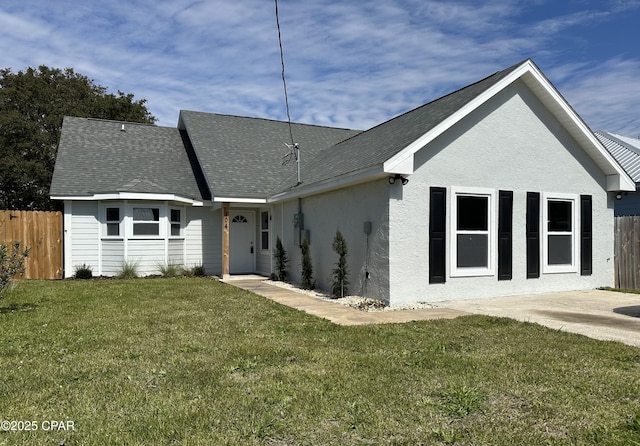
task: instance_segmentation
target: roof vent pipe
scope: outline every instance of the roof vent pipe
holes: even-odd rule
[[[123,124],[121,124],[121,132],[125,132],[125,125]]]

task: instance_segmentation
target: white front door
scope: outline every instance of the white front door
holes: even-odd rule
[[[229,249],[230,254],[229,263],[229,274],[253,273],[254,269],[254,253],[255,249],[254,242],[254,234],[255,230],[253,221],[254,217],[253,212],[246,211],[244,212],[230,212],[229,216],[230,220]]]

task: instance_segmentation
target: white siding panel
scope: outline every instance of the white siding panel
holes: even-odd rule
[[[86,264],[92,267],[93,271],[97,274],[99,267],[99,235],[98,212],[98,204],[95,202],[89,202],[73,201],[72,208],[71,226],[70,230],[72,266],[74,268],[79,265]],[[69,275],[74,274],[71,271]]]
[[[184,265],[184,240],[180,239],[170,239],[168,242],[168,263],[171,264]]]
[[[163,239],[155,240],[140,240],[130,239],[128,242],[128,262],[136,262],[138,274],[142,276],[150,275],[159,273],[158,266],[165,263],[165,243]]]
[[[222,215],[220,210],[214,211],[211,208],[206,207],[202,208],[190,208],[187,210],[186,237],[186,257],[185,262],[186,266],[191,266],[199,264],[204,265],[206,273],[210,275],[220,274],[222,269],[221,262],[222,252],[221,248],[222,238],[222,226],[221,221]]]
[[[102,240],[102,274],[106,276],[116,276],[121,270],[124,259],[124,240]]]

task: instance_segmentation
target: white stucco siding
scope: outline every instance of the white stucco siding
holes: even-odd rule
[[[386,178],[343,189],[300,199],[301,210],[304,215],[304,229],[309,231],[310,250],[316,287],[322,290],[330,290],[332,282],[331,273],[338,259],[337,254],[331,248],[337,230],[340,230],[348,244],[349,293],[366,296],[388,301],[388,279],[389,275],[388,258],[388,183]],[[301,250],[294,242],[293,216],[298,212],[298,200],[293,200],[276,207],[274,211],[274,226],[277,231],[280,224],[283,229],[281,236],[290,260],[290,275],[293,281],[299,283],[301,270]],[[371,222],[371,234],[367,235],[364,231],[364,222]],[[365,276],[369,271],[369,279]]]
[[[390,199],[390,260],[391,300],[393,305],[414,301],[431,301],[584,289],[613,284],[613,203],[605,191],[606,177],[595,164],[524,85],[519,81],[506,89],[416,154],[415,161],[416,170],[405,187],[395,185],[397,198]],[[592,196],[593,244],[593,275],[580,276],[578,251],[578,272],[545,274],[536,279],[526,279],[526,192],[541,192],[541,208],[544,204],[544,193]],[[513,191],[513,276],[511,280],[497,281],[497,274],[480,277],[451,277],[451,210],[452,188],[482,188],[495,191],[496,200],[492,208],[493,224],[492,257],[497,262],[497,196],[499,190]],[[447,240],[448,250],[446,283],[429,285],[428,281],[429,193],[430,186],[447,187]],[[578,201],[575,211],[580,210]]]
[[[98,206],[96,202],[89,202],[75,201],[70,204],[71,222],[71,227],[64,229],[69,232],[70,246],[65,246],[66,255],[71,257],[67,263],[71,269],[70,271],[65,271],[65,277],[69,277],[73,276],[75,267],[84,264],[91,266],[92,270],[97,274],[99,270],[99,255],[100,227],[98,219]]]
[[[202,207],[200,208],[189,208],[187,212],[187,220],[185,234],[186,242],[186,257],[185,262],[186,266],[192,266],[202,264],[205,268],[206,273],[210,275],[220,274],[221,270],[221,241],[222,237],[221,232],[221,210],[214,211],[209,207]]]

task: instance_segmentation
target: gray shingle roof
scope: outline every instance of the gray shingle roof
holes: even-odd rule
[[[594,131],[595,134],[605,147],[622,167],[632,179],[636,183],[640,182],[640,140],[634,140],[630,138],[603,131]]]
[[[523,61],[511,67],[496,73],[486,78],[394,118],[356,136],[326,149],[314,157],[303,158],[302,167],[302,182],[306,185],[380,165],[435,127],[509,74],[525,62]],[[290,178],[287,185],[274,192],[283,192],[295,186],[295,181]]]
[[[291,141],[287,122],[181,110],[179,128],[186,129],[213,195],[220,197],[249,198],[266,198],[273,189],[289,176],[295,173],[296,167],[294,162],[282,166],[283,156],[289,151],[285,144]],[[301,159],[310,159],[323,150],[359,133],[361,131],[302,124],[292,124],[292,131],[295,142],[299,144],[302,152]]]
[[[50,192],[51,196],[88,196],[98,193],[131,192],[166,194],[174,194],[185,198],[203,200],[179,130],[175,128],[83,118],[65,117]],[[124,123],[124,131],[120,130]]]

